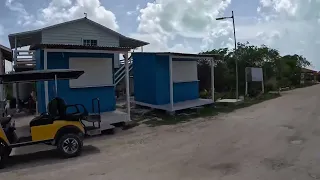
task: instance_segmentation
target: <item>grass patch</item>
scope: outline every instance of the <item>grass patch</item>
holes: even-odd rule
[[[245,99],[245,101],[241,103],[236,105],[228,104],[218,104],[214,106],[204,106],[204,107],[197,110],[185,110],[177,112],[176,113],[175,115],[171,115],[159,110],[155,110],[151,112],[145,114],[136,118],[136,121],[138,121],[141,123],[146,124],[151,127],[159,126],[164,125],[172,125],[187,122],[199,117],[209,117],[214,116],[220,113],[228,113],[238,109],[250,106],[264,101],[276,98],[280,96],[279,94],[264,94],[254,98],[249,98]]]

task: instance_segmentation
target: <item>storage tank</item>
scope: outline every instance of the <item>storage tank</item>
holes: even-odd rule
[[[33,89],[33,83],[18,83],[18,94],[19,92],[18,96],[20,100],[24,100],[28,98],[30,95]],[[13,97],[16,98],[16,87],[14,84],[13,89]]]

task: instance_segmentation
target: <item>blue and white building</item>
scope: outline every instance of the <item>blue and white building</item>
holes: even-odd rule
[[[75,20],[31,31],[12,34],[9,35],[9,41],[14,53],[14,65],[16,72],[23,67],[20,66],[29,67],[33,69],[81,69],[86,72],[78,79],[72,80],[58,80],[58,95],[66,100],[66,104],[83,104],[89,112],[92,111],[92,98],[100,98],[101,112],[113,112],[116,108],[115,89],[115,85],[121,81],[127,75],[133,64],[128,61],[128,54],[130,50],[147,45],[149,43],[127,37],[95,22],[85,17],[80,19]],[[52,82],[37,82],[37,89],[38,113],[46,112],[46,107],[49,101],[55,96]],[[29,59],[19,58],[20,52],[28,51]],[[125,55],[127,66],[120,63],[119,56]],[[21,50],[17,48],[29,46],[29,50]],[[17,94],[19,94],[19,87],[16,87]]]
[[[153,53],[143,52],[132,53],[134,65],[133,63],[135,103],[139,105],[164,110],[170,112],[181,110],[214,103],[214,59],[217,59],[217,56],[212,54],[208,55],[202,54],[203,55],[163,52],[157,52]],[[207,74],[212,78],[212,99],[201,99],[199,96],[199,82],[197,70],[197,59],[206,59],[211,61],[211,74]]]

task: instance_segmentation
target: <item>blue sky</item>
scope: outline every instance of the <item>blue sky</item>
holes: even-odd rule
[[[83,13],[87,12],[89,18],[121,33],[128,36],[150,42],[149,46],[145,47],[145,51],[166,51],[189,52],[195,53],[213,48],[232,47],[233,42],[232,35],[232,25],[230,21],[216,21],[215,18],[221,16],[230,16],[232,9],[235,13],[236,17],[237,37],[238,41],[244,42],[248,41],[253,44],[258,45],[264,44],[277,49],[283,54],[296,53],[304,55],[313,65],[313,69],[320,70],[320,63],[317,52],[320,47],[320,38],[319,34],[320,26],[320,0],[314,0],[193,0],[118,0],[114,1],[110,0],[1,0],[0,5],[0,44],[8,46],[8,34],[39,28],[61,22],[83,17]]]

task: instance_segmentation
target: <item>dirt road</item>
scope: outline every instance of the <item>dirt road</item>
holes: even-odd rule
[[[152,128],[140,126],[130,130],[117,133],[111,136],[104,136],[97,139],[87,140],[83,155],[75,159],[62,160],[50,152],[35,153],[30,156],[18,156],[13,158],[13,163],[6,169],[0,171],[0,180],[22,179],[27,180],[107,180],[161,180],[165,179],[172,180],[213,180],[217,179],[226,180],[276,180],[299,179],[303,180],[314,179],[320,179],[320,85],[301,89],[285,93],[282,97],[229,113],[206,119],[197,119],[187,123],[171,126],[164,126]]]

